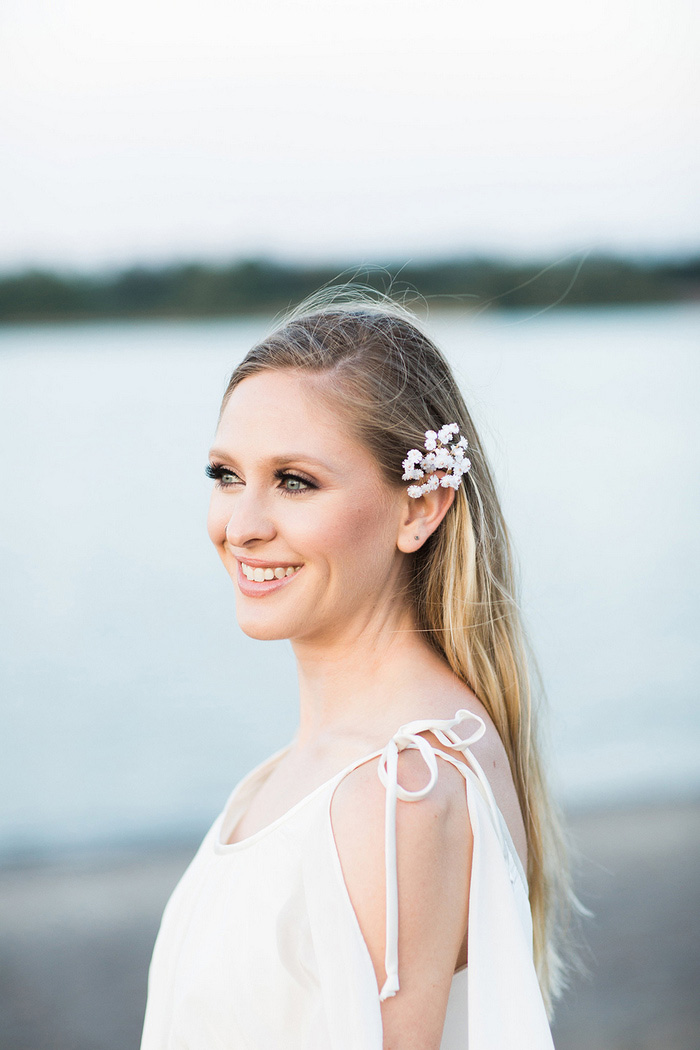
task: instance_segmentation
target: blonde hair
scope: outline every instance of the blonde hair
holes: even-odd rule
[[[534,958],[547,1011],[564,985],[563,933],[571,902],[577,903],[571,889],[562,824],[543,775],[532,682],[542,694],[539,675],[522,624],[518,603],[514,557],[491,473],[472,419],[446,359],[407,309],[381,293],[354,285],[322,290],[286,318],[270,335],[253,347],[231,375],[222,403],[222,412],[233,389],[246,378],[264,370],[291,370],[322,375],[329,380],[325,388],[357,437],[375,456],[388,484],[402,486],[402,461],[409,449],[422,447],[426,430],[456,421],[469,442],[470,467],[442,524],[413,557],[411,599],[417,626],[453,671],[480,699],[496,726],[507,752],[527,834],[529,890],[534,932]]]

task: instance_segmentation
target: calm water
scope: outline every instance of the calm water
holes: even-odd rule
[[[236,630],[232,588],[205,533],[209,486],[203,468],[227,374],[268,322],[235,322],[80,326],[0,329],[0,454],[3,483],[0,542],[3,731],[0,746],[0,833],[5,851],[204,831],[241,774],[285,743],[295,730],[297,701],[293,659],[287,643],[255,643]],[[700,307],[642,309],[434,318],[431,328],[454,363],[492,458],[522,567],[524,609],[548,689],[558,793],[574,804],[700,791],[699,635],[698,582]]]

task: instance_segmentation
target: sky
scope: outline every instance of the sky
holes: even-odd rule
[[[700,72],[700,6],[696,0],[554,0],[457,2],[453,0],[300,0],[187,0],[2,0],[0,18],[0,270],[9,271],[35,265],[77,270],[196,259],[213,261],[257,255],[296,260],[371,263],[473,253],[548,258],[592,250],[642,254],[690,254],[700,249]]]

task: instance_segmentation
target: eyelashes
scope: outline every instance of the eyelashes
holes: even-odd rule
[[[227,482],[223,482],[223,478],[228,475],[231,476],[236,476],[233,471],[227,469],[220,465],[212,464],[208,463],[205,467],[205,474],[211,479],[216,480],[224,487],[231,483]]]
[[[277,469],[274,476],[281,482],[283,494],[294,496],[317,488],[317,486],[307,478],[297,473]],[[220,464],[209,464],[205,465],[205,475],[217,482],[217,487],[224,489],[232,487],[240,480],[235,471]],[[300,487],[288,487],[284,484],[288,481],[299,483]],[[237,479],[235,481],[225,480],[227,478]]]

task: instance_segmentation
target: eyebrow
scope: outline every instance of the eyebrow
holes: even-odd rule
[[[319,466],[331,473],[335,474],[339,473],[338,469],[332,466],[327,462],[302,452],[290,452],[270,458],[269,462],[272,467],[280,467],[288,465],[294,462],[302,462]],[[231,456],[222,450],[212,448],[208,454],[212,457],[227,460],[232,460]]]

